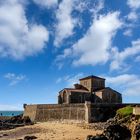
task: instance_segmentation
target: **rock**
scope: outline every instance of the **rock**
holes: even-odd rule
[[[30,140],[37,139],[37,137],[35,136],[26,136],[25,135],[24,140]]]
[[[8,136],[8,134],[3,134],[3,136]]]
[[[25,124],[32,124],[32,122],[28,116],[24,116],[23,121]]]
[[[139,140],[140,138],[140,123],[136,125],[134,132],[134,134],[136,138],[136,140]]]
[[[88,135],[86,139],[87,140],[91,140],[91,139],[93,136],[92,135]]]
[[[100,135],[94,136],[90,135],[88,136],[87,136],[86,140],[108,140],[104,135]]]
[[[0,130],[4,130],[13,129],[17,127],[19,127],[27,125],[31,125],[34,123],[32,122],[31,121],[29,117],[24,117],[23,119],[23,115],[17,115],[19,116],[14,116],[9,119],[1,121],[0,124]]]
[[[130,140],[131,138],[131,132],[127,127],[119,125],[111,125],[108,127],[107,128],[104,132],[104,135],[110,140]]]

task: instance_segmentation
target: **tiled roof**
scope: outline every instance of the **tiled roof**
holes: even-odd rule
[[[84,93],[82,92],[89,93],[89,91],[82,89],[69,88],[64,88],[64,89],[60,91],[60,92],[64,90],[66,90],[72,92],[79,92]]]
[[[111,90],[118,93],[118,94],[122,94],[118,92],[109,87],[105,87],[105,88],[97,90],[94,92],[98,92],[106,90],[106,89]]]
[[[93,78],[105,80],[105,78],[98,77],[93,75],[90,76],[88,76],[80,79],[78,80],[83,80]]]

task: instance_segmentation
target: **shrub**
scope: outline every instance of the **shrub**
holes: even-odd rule
[[[117,111],[117,115],[121,116],[122,117],[130,116],[133,112],[133,107],[129,106],[122,108],[118,110]]]

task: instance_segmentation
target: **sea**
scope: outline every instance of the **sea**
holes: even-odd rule
[[[24,111],[0,111],[0,116],[16,116],[24,113],[22,112]]]

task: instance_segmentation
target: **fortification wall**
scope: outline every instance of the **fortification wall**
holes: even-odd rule
[[[88,123],[106,121],[110,118],[112,118],[116,115],[116,111],[120,108],[130,105],[135,106],[135,104],[112,104],[108,103],[110,104],[106,103],[102,104],[103,103],[97,104],[93,104],[89,102],[90,103],[87,103],[88,108],[87,108],[89,113],[88,114],[88,120],[87,118]]]
[[[85,119],[85,108],[84,104],[71,104],[67,105],[69,104],[64,105],[54,104],[47,104],[49,105],[41,104],[43,105],[39,104],[41,105],[27,105],[24,112],[24,116],[29,116],[33,122],[34,121],[38,122],[45,121],[55,121],[53,120],[57,121],[68,120],[80,121],[84,121]]]
[[[23,118],[25,116],[29,116],[32,121],[35,121],[37,110],[37,105],[26,105],[26,107],[24,109]]]
[[[31,120],[36,122],[47,121],[62,121],[67,120],[74,121],[91,123],[94,122],[105,121],[115,116],[116,112],[117,109],[130,105],[134,107],[135,106],[139,104],[136,104],[97,104],[92,104],[89,102],[84,102],[86,103],[78,104],[47,104],[31,105],[27,105],[25,108],[24,112],[24,116],[29,116]]]

